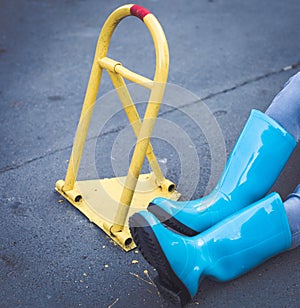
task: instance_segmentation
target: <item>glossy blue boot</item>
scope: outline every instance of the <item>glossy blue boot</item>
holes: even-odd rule
[[[269,190],[273,185],[294,149],[296,145],[295,139],[281,126],[271,118],[265,114],[257,110],[253,110],[227,162],[224,170],[216,186],[208,196],[192,201],[177,202],[163,198],[156,198],[149,205],[148,210],[152,213],[162,222],[173,229],[187,235],[192,236],[206,229],[240,209],[262,198]]]
[[[235,213],[202,233],[192,237],[185,236],[172,231],[163,226],[155,216],[148,211],[142,211],[133,215],[129,220],[130,228],[134,240],[145,259],[158,271],[158,278],[156,282],[161,293],[174,304],[185,305],[197,292],[201,279],[206,276],[219,281],[228,281],[241,275],[273,256],[290,248],[291,244],[291,233],[284,207],[278,193],[272,193],[263,199]]]

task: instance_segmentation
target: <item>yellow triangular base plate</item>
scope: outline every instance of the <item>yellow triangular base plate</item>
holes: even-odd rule
[[[126,177],[117,177],[117,178],[77,181],[75,184],[75,188],[71,191],[63,191],[64,180],[61,180],[56,183],[56,190],[94,223],[98,226],[119,245],[126,251],[133,249],[136,247],[131,237],[128,226],[128,218],[122,231],[115,234],[111,234],[111,228],[115,222],[114,221]],[[147,207],[150,201],[157,197],[163,197],[174,200],[178,200],[180,197],[180,193],[175,190],[170,192],[166,189],[164,190],[156,185],[154,176],[151,172],[150,174],[140,174],[138,182],[129,211],[128,217],[137,211],[148,208]]]

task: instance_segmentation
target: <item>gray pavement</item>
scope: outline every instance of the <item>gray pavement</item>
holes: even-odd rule
[[[0,5],[0,110],[1,114],[0,135],[2,142],[0,149],[0,200],[1,218],[0,241],[0,307],[162,307],[166,305],[151,282],[154,272],[137,251],[125,253],[113,244],[104,233],[58,195],[54,190],[56,180],[64,178],[85,91],[99,31],[108,15],[116,8],[124,3],[120,1],[70,0],[59,1],[55,0],[1,0]],[[182,142],[170,134],[171,143],[159,134],[168,128],[156,129],[153,143],[168,177],[177,183],[183,199],[200,197],[213,185],[252,108],[264,111],[274,96],[289,77],[300,69],[300,42],[299,38],[300,20],[300,4],[298,0],[263,0],[241,1],[237,0],[165,1],[139,1],[154,13],[164,28],[170,51],[170,65],[169,82],[176,85],[180,95],[170,85],[170,105],[163,105],[159,120],[175,124],[190,137],[191,146],[199,158],[199,169],[191,168],[189,176],[182,178],[183,171],[179,167],[182,160],[191,158],[192,153],[178,155],[176,146]],[[196,298],[187,306],[238,307],[300,307],[300,275],[299,248],[273,258],[244,276],[229,283],[219,283],[204,279]],[[130,68],[151,77],[154,65],[152,41],[144,25],[138,19],[128,18],[120,24],[113,38],[110,51],[111,56]],[[110,155],[114,142],[127,124],[123,116],[115,111],[117,104],[111,104],[112,117],[106,124],[97,140],[96,165],[101,177],[113,177],[114,173]],[[285,197],[300,180],[299,146],[273,188]],[[215,134],[205,135],[205,124],[193,120],[205,103],[216,120],[222,133],[221,143]],[[112,89],[109,79],[104,75],[99,94],[100,98]],[[182,99],[180,108],[175,108],[171,100],[176,97]],[[213,139],[219,144],[210,144]],[[194,184],[193,192],[188,190]]]

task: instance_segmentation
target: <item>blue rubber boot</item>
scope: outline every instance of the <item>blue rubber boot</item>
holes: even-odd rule
[[[294,138],[281,126],[275,121],[267,115],[257,110],[253,110],[227,162],[224,170],[216,186],[209,195],[199,199],[190,201],[178,202],[163,198],[156,198],[149,205],[148,210],[152,213],[162,222],[173,229],[183,234],[192,236],[206,229],[240,209],[264,197],[276,180],[291,154],[297,144]]]
[[[282,201],[277,193],[272,193],[263,199],[235,213],[202,233],[192,237],[179,234],[172,231],[163,226],[155,216],[148,211],[142,211],[129,218],[130,230],[134,240],[145,259],[157,270],[158,276],[156,283],[162,295],[174,304],[184,305],[197,293],[200,280],[206,276],[219,281],[227,281],[235,278],[243,274],[269,258],[290,248],[291,244],[291,233],[284,207]]]

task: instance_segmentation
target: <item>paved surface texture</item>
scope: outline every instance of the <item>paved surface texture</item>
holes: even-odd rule
[[[111,242],[106,235],[57,194],[54,190],[56,180],[64,178],[83,99],[99,31],[108,15],[124,2],[97,0],[23,0],[1,0],[0,5],[0,110],[1,114],[0,133],[0,207],[1,211],[0,238],[0,307],[165,307],[151,279],[155,273],[136,251],[125,253]],[[161,129],[156,129],[154,142],[156,153],[169,177],[177,183],[184,199],[201,197],[213,185],[252,108],[264,111],[286,80],[300,68],[300,42],[299,38],[300,20],[300,0],[241,1],[237,0],[165,1],[150,0],[138,2],[155,14],[164,28],[169,43],[170,57],[170,103],[163,106],[160,116]],[[187,306],[238,307],[300,307],[300,275],[299,248],[275,257],[242,277],[228,283],[219,283],[204,279],[196,298]],[[142,22],[133,17],[122,21],[113,38],[110,51],[112,57],[123,62],[128,67],[151,78],[153,73],[154,55],[151,38]],[[113,117],[106,124],[97,141],[95,159],[98,173],[103,177],[114,177],[111,152],[115,141],[128,124],[121,114],[114,111],[117,105],[110,106]],[[272,190],[278,190],[284,198],[300,180],[299,155],[299,146]],[[219,125],[214,127],[216,133],[205,134],[205,124],[196,119],[203,107],[207,106]],[[182,152],[179,146],[183,141],[162,125],[168,122],[185,132],[193,151]],[[109,79],[105,75],[101,85],[100,98],[112,89]],[[188,177],[179,167],[186,159],[192,167]],[[172,99],[182,99],[178,108],[172,104]],[[222,133],[222,138],[217,138],[218,127]],[[192,157],[196,152],[199,162]]]

